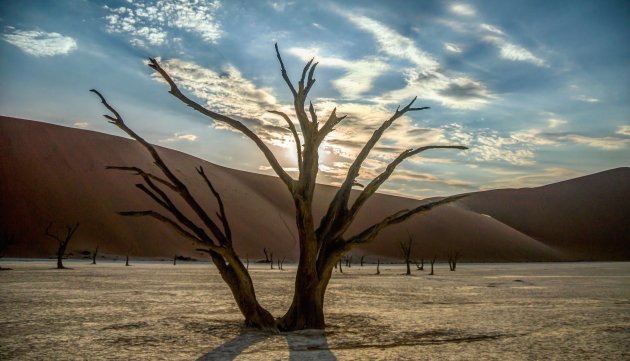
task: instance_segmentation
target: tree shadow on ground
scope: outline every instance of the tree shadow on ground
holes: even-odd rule
[[[281,337],[285,338],[288,345],[289,357],[287,358],[291,361],[303,360],[304,358],[326,361],[336,361],[337,359],[329,349],[327,339],[324,332],[320,330],[309,330],[276,334],[271,334],[261,331],[243,328],[238,336],[198,358],[197,361],[223,360],[233,360],[252,346],[256,344],[272,338]]]

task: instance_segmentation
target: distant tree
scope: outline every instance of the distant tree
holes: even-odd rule
[[[406,275],[411,275],[411,270],[410,266],[411,260],[411,255],[413,240],[411,236],[409,235],[408,239],[406,242],[402,241],[399,242],[402,255],[404,260],[406,264]]]
[[[360,267],[363,267],[364,261],[365,256],[363,254],[360,258]]]
[[[339,264],[339,272],[342,273],[343,273],[342,262],[342,258],[339,258],[338,262]]]
[[[436,260],[436,256],[434,256],[430,261],[431,271],[429,275],[434,275],[434,264]]]
[[[283,265],[286,258],[286,256],[284,257],[280,260],[280,258],[278,258],[278,268],[279,270],[283,270]]]
[[[272,269],[273,271],[274,267],[273,258],[273,253],[270,253],[270,259],[269,257],[270,265],[270,269]]]
[[[263,252],[265,256],[265,263],[267,263],[271,262],[269,258],[267,249],[265,248],[263,248]]]
[[[447,254],[447,257],[450,271],[454,271],[456,270],[457,262],[458,261],[460,257],[460,253],[457,251],[452,251]]]
[[[99,246],[97,243],[95,249],[92,253],[92,264],[94,265],[96,264],[96,260],[99,248]]]
[[[196,111],[241,133],[255,143],[287,189],[293,201],[300,252],[298,262],[294,292],[291,305],[285,314],[277,320],[258,303],[250,275],[234,250],[231,232],[221,196],[200,166],[197,171],[213,195],[218,209],[217,218],[211,217],[182,181],[163,160],[156,148],[128,127],[122,117],[98,91],[92,90],[111,113],[104,117],[139,142],[150,154],[163,176],[153,174],[139,168],[126,166],[109,168],[133,172],[143,178],[144,184],[136,185],[161,207],[161,211],[147,210],[120,212],[126,216],[149,216],[167,224],[187,239],[202,244],[210,250],[210,257],[230,289],[247,325],[267,329],[289,331],[313,328],[324,329],[324,298],[334,265],[340,258],[354,247],[373,241],[383,229],[402,222],[417,214],[427,212],[438,206],[452,202],[463,196],[456,196],[425,202],[412,209],[399,211],[352,235],[346,234],[364,205],[405,159],[431,149],[468,149],[463,146],[445,145],[425,146],[403,151],[376,177],[365,186],[355,197],[351,195],[363,164],[385,131],[398,119],[410,112],[425,110],[429,107],[413,107],[415,98],[405,106],[400,108],[375,131],[356,156],[318,225],[315,221],[313,209],[316,181],[319,168],[319,148],[325,139],[346,116],[338,117],[335,108],[326,120],[319,120],[312,103],[306,106],[307,97],[315,81],[313,77],[317,64],[310,60],[303,69],[296,88],[289,78],[276,43],[276,54],[284,81],[292,93],[295,113],[300,129],[300,134],[289,116],[281,111],[269,111],[285,120],[296,144],[297,176],[293,177],[282,167],[273,153],[258,135],[237,119],[208,109],[185,95],[156,59],[149,59],[149,64],[169,86],[171,94]],[[177,195],[194,214],[195,218],[188,217],[178,202],[171,199]]]
[[[377,267],[376,274],[379,275],[380,275],[380,259],[377,259]]]
[[[66,232],[65,236],[60,236],[50,232],[53,225],[53,222],[50,222],[45,231],[46,235],[54,239],[58,242],[57,257],[57,269],[66,269],[63,265],[62,259],[65,255],[67,247],[70,241],[74,235],[79,226],[78,221],[75,225],[69,224],[66,227]]]
[[[126,254],[126,257],[125,266],[130,266],[129,261],[129,254]]]
[[[173,258],[173,264],[175,267],[177,259],[177,255],[175,254]]]

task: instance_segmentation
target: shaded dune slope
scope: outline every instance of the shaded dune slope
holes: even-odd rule
[[[133,218],[118,216],[117,211],[159,209],[134,184],[139,183],[139,177],[127,173],[104,169],[109,165],[137,166],[159,175],[145,150],[132,140],[89,131],[6,117],[0,117],[0,229],[3,234],[14,234],[19,241],[8,250],[10,256],[39,257],[53,255],[56,245],[43,233],[50,221],[58,227],[78,220],[82,224],[69,248],[74,254],[92,250],[97,243],[103,253],[149,257],[171,257],[175,254],[204,257],[193,250],[199,246],[183,239],[164,224],[149,218]],[[627,247],[629,231],[618,218],[628,215],[628,206],[610,201],[601,207],[598,202],[606,192],[617,194],[618,180],[600,189],[595,197],[585,197],[592,182],[580,181],[574,185],[571,181],[534,189],[480,192],[454,204],[445,206],[384,231],[375,242],[353,252],[357,256],[400,258],[398,241],[406,239],[408,231],[414,238],[414,257],[427,259],[434,255],[443,260],[448,251],[459,251],[464,259],[474,261],[539,261],[583,258],[604,259],[630,259]],[[296,259],[298,252],[291,199],[283,184],[273,177],[225,168],[173,150],[159,148],[160,153],[175,173],[180,175],[211,215],[217,206],[193,167],[201,165],[223,196],[232,227],[237,251],[242,257],[263,258],[263,246],[281,258]],[[349,233],[354,233],[399,210],[414,207],[421,201],[377,193],[365,206]],[[554,205],[576,197],[575,192],[590,208],[599,212],[600,218],[588,218],[588,213],[567,209]],[[316,217],[321,217],[335,190],[332,186],[317,186]],[[620,177],[629,183],[628,168],[605,175],[605,179]],[[608,230],[595,240],[599,226],[600,221]],[[582,223],[585,231],[571,226],[572,218]],[[549,226],[555,222],[563,225],[559,230]],[[630,193],[627,187],[622,189],[627,200]],[[543,208],[538,201],[552,204]],[[579,233],[585,237],[571,238]]]

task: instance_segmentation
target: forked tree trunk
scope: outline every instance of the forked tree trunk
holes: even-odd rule
[[[57,269],[65,269],[64,265],[62,260],[66,252],[67,247],[69,243],[79,226],[78,222],[74,225],[66,225],[66,234],[63,238],[51,233],[51,229],[53,225],[52,221],[47,227],[45,231],[46,235],[58,241],[57,258]]]
[[[96,260],[99,248],[99,247],[97,244],[96,247],[92,255],[92,264],[95,265],[96,265]]]
[[[434,275],[434,264],[436,260],[436,257],[433,257],[430,261],[431,270],[429,275]]]

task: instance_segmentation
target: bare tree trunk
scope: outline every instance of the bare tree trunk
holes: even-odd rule
[[[127,253],[126,258],[125,266],[130,266],[129,261],[129,256]]]
[[[265,263],[269,263],[270,261],[269,256],[268,258],[268,253],[266,249],[267,248],[263,248],[263,250],[265,257]]]
[[[408,233],[409,237],[407,242],[406,243],[402,241],[399,242],[400,248],[404,258],[406,265],[406,275],[411,275],[411,267],[410,269],[411,256],[413,240],[410,234]]]
[[[436,259],[435,255],[430,261],[431,269],[430,275],[434,275],[434,264],[436,260]]]
[[[99,248],[98,244],[97,244],[95,249],[92,255],[92,264],[94,265],[96,264],[96,260]]]
[[[363,254],[360,259],[360,267],[363,267],[364,261],[365,256]]]
[[[380,259],[377,259],[377,267],[376,274],[379,275],[380,275]]]
[[[448,260],[449,266],[450,271],[455,271],[456,269],[456,265],[460,255],[458,251],[453,251],[455,252],[449,252],[447,256]]]
[[[174,255],[173,260],[173,266],[177,265],[176,264],[177,259],[177,255]]]
[[[270,269],[273,270],[274,268],[273,257],[273,253],[270,253]]]
[[[343,273],[342,263],[342,259],[339,259],[338,264],[339,262],[339,269],[340,273]]]

